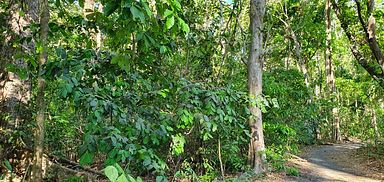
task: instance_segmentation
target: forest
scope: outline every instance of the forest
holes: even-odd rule
[[[128,182],[153,181],[157,182],[234,181],[384,181],[384,0],[0,0],[0,181],[52,181],[75,182],[97,181]]]

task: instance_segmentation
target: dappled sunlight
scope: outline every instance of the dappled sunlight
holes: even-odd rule
[[[342,144],[326,145],[318,146],[308,151],[308,152],[303,159],[298,157],[291,160],[302,172],[301,176],[304,180],[298,179],[298,181],[307,181],[305,180],[314,181],[346,181],[344,182],[355,181],[370,182],[381,181],[362,176],[356,173],[356,169],[352,166],[341,166],[339,161],[333,159],[335,158],[339,158],[340,155],[344,155],[350,151],[359,148],[363,145],[359,143],[345,143],[347,144]]]
[[[275,181],[373,181],[384,178],[384,13],[382,1],[366,0],[0,0],[0,181],[30,181],[34,182],[55,181],[148,182]]]

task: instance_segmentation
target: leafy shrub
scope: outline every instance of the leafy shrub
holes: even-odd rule
[[[286,167],[286,169],[285,170],[288,175],[297,176],[301,175],[300,174],[300,172],[297,168],[291,167]]]

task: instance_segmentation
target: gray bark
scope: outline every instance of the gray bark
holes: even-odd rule
[[[258,98],[262,96],[262,87],[263,55],[263,35],[262,31],[263,27],[263,19],[265,12],[265,0],[250,0],[250,28],[252,33],[250,55],[248,61],[248,90],[250,98],[254,99]],[[251,130],[251,137],[249,146],[248,159],[249,164],[253,167],[254,172],[258,174],[266,171],[266,161],[264,140],[262,124],[262,113],[260,109],[255,104],[251,104],[249,108],[251,115],[249,119],[249,123]]]

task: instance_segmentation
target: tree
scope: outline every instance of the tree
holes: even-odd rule
[[[49,18],[49,11],[48,0],[40,0],[39,5],[40,3],[40,34],[39,39],[41,48],[38,48],[39,52],[39,61],[38,80],[36,102],[37,113],[36,120],[36,124],[37,126],[35,134],[35,145],[34,164],[32,174],[32,180],[38,182],[42,181],[42,165],[43,161],[44,139],[44,135],[45,129],[44,125],[45,119],[45,113],[46,107],[44,97],[45,84],[45,80],[43,76],[44,70],[43,66],[47,60],[47,42],[49,27],[48,28]]]
[[[18,127],[25,117],[28,114],[24,111],[30,98],[31,85],[28,73],[28,60],[24,58],[29,56],[27,55],[32,53],[35,46],[33,41],[25,41],[17,42],[31,36],[31,31],[29,27],[30,24],[38,21],[38,5],[37,1],[27,0],[24,7],[14,1],[4,1],[5,7],[2,11],[5,11],[4,15],[1,15],[1,21],[5,21],[0,27],[0,31],[6,32],[4,37],[1,36],[0,50],[0,113],[8,113],[10,117],[9,125],[13,127]],[[1,114],[0,114],[0,117],[7,117]],[[16,55],[23,55],[22,57]]]
[[[0,3],[0,32],[0,92],[5,92],[0,108],[0,180],[26,177],[26,181],[36,181],[79,181],[82,176],[89,172],[97,174],[104,170],[112,181],[121,180],[125,171],[129,178],[144,177],[149,181],[181,180],[204,181],[225,179],[226,175],[244,172],[244,166],[251,166],[255,173],[265,172],[270,166],[273,171],[297,174],[296,170],[284,164],[288,153],[295,153],[299,147],[316,144],[316,132],[327,141],[337,138],[336,117],[340,118],[341,124],[339,129],[344,136],[377,142],[378,148],[383,138],[383,89],[353,59],[353,55],[347,46],[349,41],[333,14],[332,1],[294,0],[193,0],[138,0],[134,1],[106,0],[64,0],[60,1],[36,0],[5,0]],[[354,35],[357,49],[376,71],[380,71],[361,24],[365,25],[372,13],[371,24],[376,20],[378,45],[384,43],[383,32],[379,29],[384,23],[381,17],[384,13],[380,5],[369,15],[365,0],[337,0],[342,16],[348,24],[350,33]],[[5,107],[11,97],[21,98],[18,91],[10,84],[26,85],[21,82],[25,78],[29,81],[31,100],[21,107]],[[36,20],[25,22],[34,15],[29,13],[31,3],[42,13],[35,12]],[[42,158],[44,152],[44,163],[54,160],[55,164],[45,166],[42,179]],[[14,126],[14,110],[24,115]],[[27,69],[27,78],[18,72],[23,68]],[[19,80],[9,78],[10,73],[20,76]],[[358,7],[364,23],[359,20]],[[77,165],[75,170],[65,168]],[[331,112],[338,107],[337,114]],[[29,161],[36,163],[30,166]]]
[[[32,112],[32,109],[29,109],[32,92],[32,75],[29,70],[34,69],[30,62],[35,62],[34,49],[35,51],[35,42],[33,38],[34,32],[32,28],[34,24],[38,22],[38,1],[33,0],[19,1],[5,0],[0,2],[0,31],[3,32],[0,36],[0,126],[0,160],[8,159],[11,160],[20,160],[30,156],[29,151],[22,153],[14,152],[24,149],[27,144],[28,147],[32,143],[33,137],[24,137],[19,133],[24,133],[29,136],[32,129],[26,126],[30,124]],[[26,164],[29,165],[30,160],[26,158]]]
[[[331,44],[332,40],[331,23],[332,25],[331,16],[331,4],[330,0],[326,0],[325,6],[326,34],[326,49],[325,53],[326,81],[328,89],[327,93],[331,96],[334,96],[330,99],[333,100],[335,104],[337,101],[336,97],[335,99],[337,93],[336,92],[335,75],[334,66],[332,62],[332,49]],[[338,108],[333,106],[332,110],[333,118],[332,117],[333,135],[333,140],[336,141],[341,141],[340,130],[340,120],[338,116]]]
[[[248,71],[248,93],[251,99],[258,100],[262,95],[262,83],[263,61],[263,32],[262,34],[263,26],[263,20],[265,12],[265,7],[266,5],[265,0],[250,0],[250,20],[251,40],[251,44],[250,55],[248,61],[247,67]],[[260,173],[265,172],[266,168],[265,164],[266,162],[266,156],[264,152],[265,148],[264,143],[264,139],[262,123],[262,114],[261,109],[256,106],[252,101],[249,108],[251,115],[249,119],[249,123],[251,130],[251,137],[249,146],[248,159],[249,164],[253,167],[255,173]]]
[[[332,0],[332,5],[343,29],[350,43],[349,44],[352,53],[357,61],[371,76],[374,79],[378,82],[380,86],[384,88],[384,57],[377,40],[375,28],[376,24],[376,20],[374,16],[373,17],[375,4],[373,0],[368,0],[365,16],[363,15],[361,3],[359,0],[355,0],[356,6],[355,10],[349,10],[346,4],[348,2],[342,1],[338,3],[334,0]],[[350,18],[349,12],[353,12],[356,11],[357,16],[360,26],[360,30],[354,31],[355,26],[351,25],[351,22],[356,22],[355,18]],[[364,46],[368,45],[371,54],[366,54]],[[361,28],[363,32],[361,39],[356,32],[360,32]],[[366,55],[373,55],[373,57],[376,62],[372,61],[370,57]],[[365,17],[369,17],[368,21],[364,20],[364,16]]]

